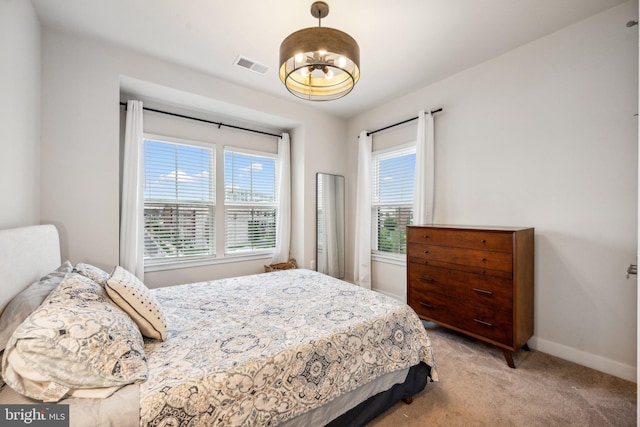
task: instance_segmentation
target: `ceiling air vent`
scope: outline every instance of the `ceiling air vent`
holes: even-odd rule
[[[266,74],[269,69],[267,66],[241,56],[238,56],[235,61],[233,65],[243,68],[256,72],[260,74]]]

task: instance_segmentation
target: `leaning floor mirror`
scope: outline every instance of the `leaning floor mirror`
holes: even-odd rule
[[[344,214],[345,210],[344,193],[344,176],[322,173],[317,173],[317,212],[316,216],[317,226],[316,240],[317,244],[317,271],[338,278],[344,278],[344,249],[345,245],[344,238]]]

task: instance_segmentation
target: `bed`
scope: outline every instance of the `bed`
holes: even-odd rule
[[[149,293],[162,312],[161,332],[145,324],[136,323],[145,338],[140,344],[129,336],[126,340],[128,358],[119,359],[117,371],[145,372],[109,387],[101,385],[94,396],[82,387],[56,389],[52,402],[69,405],[71,425],[229,425],[274,426],[363,425],[401,399],[409,399],[425,387],[428,379],[437,380],[436,367],[429,338],[416,314],[407,305],[385,296],[309,270],[297,269],[141,291]],[[46,225],[0,231],[0,271],[3,282],[0,288],[0,312],[30,284],[62,267],[57,231],[54,226]],[[82,273],[78,266],[57,276],[61,282],[46,299],[12,334],[3,358],[3,376],[11,380],[0,389],[0,403],[42,403],[17,392],[14,388],[33,397],[15,378],[14,366],[29,365],[17,355],[22,343],[29,340],[28,326],[40,327],[43,321],[38,316],[59,300],[66,290],[81,285],[84,294],[91,294],[90,303],[101,304],[110,314],[104,317],[109,323],[119,318],[125,323],[131,319],[115,308],[120,302],[114,295],[104,296],[121,267],[116,268],[109,278]],[[82,300],[77,313],[79,319],[95,311]],[[67,329],[59,328],[63,338],[71,334]],[[77,299],[78,290],[66,293]],[[136,313],[129,313],[137,323]]]

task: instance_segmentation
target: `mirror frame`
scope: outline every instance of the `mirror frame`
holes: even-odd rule
[[[316,271],[335,277],[342,279],[345,277],[345,232],[345,177],[340,175],[318,172],[316,174],[316,267]],[[337,233],[338,239],[336,240],[337,250],[337,265],[331,267],[332,271],[322,268],[324,264],[320,262],[323,249],[320,243],[320,234],[321,220],[324,214],[321,209],[322,201],[320,200],[321,194],[325,194],[325,189],[321,189],[322,177],[333,177],[339,184],[341,188],[341,194],[334,197],[340,197],[340,200],[336,200],[337,204],[341,209],[341,211],[336,219],[338,228]]]

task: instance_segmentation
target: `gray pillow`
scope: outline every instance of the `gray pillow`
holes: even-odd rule
[[[72,272],[73,266],[69,261],[65,261],[59,268],[43,277],[39,281],[32,284],[13,298],[5,308],[0,317],[0,351],[4,350],[9,339],[17,327],[33,312],[40,306],[49,293],[59,285],[67,274]]]

